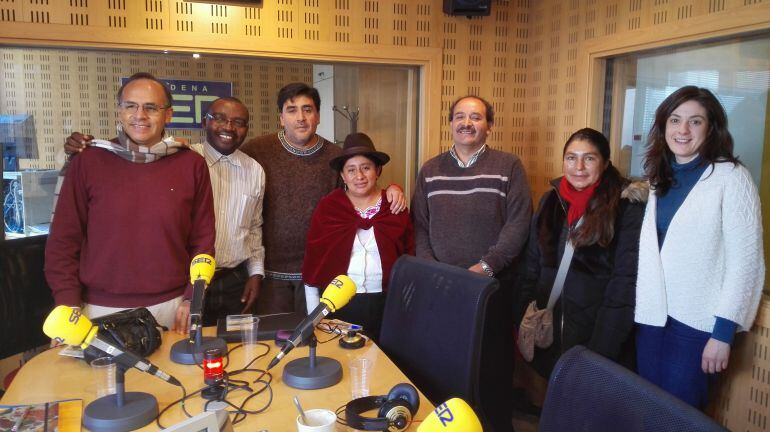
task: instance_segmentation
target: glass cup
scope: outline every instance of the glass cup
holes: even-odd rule
[[[305,411],[305,416],[307,420],[307,424],[302,421],[302,417],[298,414],[296,422],[298,432],[334,432],[336,429],[336,415],[333,411],[325,409],[313,409]]]
[[[253,360],[256,355],[257,349],[259,318],[255,316],[246,317],[240,321],[239,325],[241,334],[241,339],[243,346],[243,351],[244,361],[243,366],[245,367]]]
[[[353,399],[364,397],[369,395],[369,377],[371,374],[373,365],[373,361],[367,358],[358,358],[356,359],[350,360],[349,365],[351,388],[351,395]]]
[[[116,393],[116,364],[114,358],[109,356],[97,358],[91,361],[93,380],[95,384],[97,398]]]

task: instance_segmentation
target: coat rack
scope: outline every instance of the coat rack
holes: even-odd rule
[[[336,105],[331,109],[341,115],[345,118],[350,122],[350,133],[357,133],[357,124],[360,112],[360,108],[356,107],[355,111],[350,111],[347,105],[345,105],[340,108]]]

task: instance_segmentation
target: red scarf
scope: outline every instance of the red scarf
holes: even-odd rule
[[[567,218],[569,226],[571,226],[581,218],[585,212],[589,201],[600,182],[598,181],[591,185],[580,191],[576,190],[567,180],[565,176],[561,178],[559,186],[559,193],[562,198],[569,203]]]
[[[405,254],[414,255],[415,251],[413,228],[408,210],[396,215],[392,214],[383,190],[381,210],[370,219],[361,218],[342,189],[337,189],[322,198],[314,211],[308,233],[302,270],[303,282],[323,290],[333,278],[341,274],[347,274],[354,238],[358,229],[366,229],[375,228],[374,234],[380,256],[383,274],[383,291],[386,291],[392,266],[398,257]]]

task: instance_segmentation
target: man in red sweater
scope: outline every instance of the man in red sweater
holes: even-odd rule
[[[82,307],[85,315],[95,317],[126,308],[147,307],[161,324],[183,332],[188,325],[191,288],[188,281],[190,258],[199,253],[214,254],[215,229],[211,185],[205,159],[171,137],[164,137],[165,124],[172,118],[171,94],[165,85],[149,74],[139,73],[131,77],[118,91],[119,143],[97,140],[62,170],[67,172],[59,194],[46,250],[45,273],[57,304]]]

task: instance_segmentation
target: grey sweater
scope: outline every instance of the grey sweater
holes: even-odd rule
[[[426,162],[420,171],[412,204],[415,228],[417,256],[467,268],[483,260],[497,273],[508,267],[520,253],[527,239],[532,211],[531,196],[524,169],[519,159],[514,155],[487,148],[471,167],[461,168],[448,151]]]

